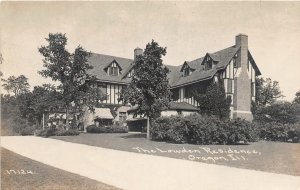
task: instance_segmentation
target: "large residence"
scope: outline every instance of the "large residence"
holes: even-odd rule
[[[231,118],[243,118],[252,121],[252,114],[250,109],[251,105],[251,100],[255,99],[255,77],[261,74],[248,48],[248,35],[240,34],[235,37],[235,44],[232,46],[213,53],[207,53],[191,61],[185,61],[182,65],[176,66],[166,65],[170,71],[168,76],[171,89],[173,93],[172,101],[170,105],[170,109],[162,112],[162,115],[172,115],[181,114],[185,115],[197,110],[198,103],[191,94],[192,89],[204,87],[209,84],[211,80],[218,81],[223,80],[226,96],[231,96],[232,100],[231,108]],[[93,124],[96,119],[110,119],[116,121],[122,121],[133,119],[128,117],[128,110],[132,109],[129,105],[123,105],[123,101],[119,101],[121,89],[130,83],[132,74],[132,69],[135,57],[143,53],[143,49],[137,48],[134,51],[134,58],[130,59],[107,55],[92,53],[89,59],[89,64],[94,67],[89,73],[97,77],[97,87],[101,89],[107,95],[107,99],[101,102],[101,107],[96,109],[96,113],[89,113],[84,122],[85,125]],[[108,112],[108,108],[115,111],[114,118]]]

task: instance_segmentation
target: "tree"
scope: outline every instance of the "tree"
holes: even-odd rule
[[[222,81],[218,82],[211,82],[211,83],[203,94],[202,90],[198,91],[197,89],[193,92],[195,100],[199,103],[200,112],[203,114],[209,115],[209,116],[213,115],[218,117],[222,119],[229,119],[230,113],[231,96],[226,97],[225,92],[224,86]]]
[[[292,124],[296,122],[297,122],[296,109],[296,105],[289,102],[276,102],[261,108],[257,110],[255,117],[255,119],[261,122],[275,122],[285,124]]]
[[[297,93],[296,91],[295,97],[293,101],[293,103],[298,104],[300,104],[300,89]]]
[[[0,79],[5,83],[1,85],[5,88],[4,89],[9,93],[11,92],[15,95],[13,96],[17,96],[23,93],[25,93],[29,91],[29,88],[30,86],[28,82],[28,78],[23,75],[21,75],[17,77],[13,76],[8,77],[8,79]]]
[[[263,79],[265,78],[257,78],[256,81],[256,104],[259,106],[266,106],[266,105],[274,103],[276,100],[282,97],[284,97],[281,90],[280,91],[279,82],[275,81],[273,81],[269,78]]]
[[[158,43],[152,40],[152,42],[147,44],[143,55],[137,56],[134,62],[132,79],[129,85],[122,93],[121,97],[125,103],[129,103],[132,105],[138,105],[135,115],[143,115],[147,117],[147,138],[150,139],[150,124],[151,120],[159,116],[162,110],[168,108],[171,97],[171,93],[169,89],[169,85],[167,75],[169,71],[168,68],[164,67],[162,57],[166,55],[166,48],[160,47]]]
[[[88,63],[88,58],[90,54],[80,46],[75,49],[74,53],[69,53],[66,48],[67,42],[67,37],[63,34],[59,33],[53,34],[50,33],[47,39],[48,45],[46,46],[40,46],[39,51],[44,57],[43,61],[45,69],[38,72],[44,77],[50,77],[52,80],[61,82],[57,89],[61,92],[62,105],[66,111],[66,122],[67,126],[69,125],[68,118],[69,113],[70,109],[74,109],[82,111],[82,105],[87,105],[91,109],[94,107],[96,102],[100,99],[102,94],[98,92],[98,90],[93,87],[95,81],[95,77],[89,75],[88,70],[93,68]]]

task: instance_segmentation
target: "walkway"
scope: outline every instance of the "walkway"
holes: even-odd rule
[[[223,166],[202,163],[163,157],[126,152],[72,143],[46,138],[28,136],[28,137],[15,136],[11,137],[1,137],[1,146],[7,149],[34,160],[74,173],[112,185],[123,189],[138,190],[157,190],[159,189],[166,190],[170,189],[175,190],[187,189],[192,190],[206,189],[210,190],[231,189],[245,190],[270,189],[274,190],[281,189],[300,190],[300,177],[262,172],[258,171],[234,168]]]

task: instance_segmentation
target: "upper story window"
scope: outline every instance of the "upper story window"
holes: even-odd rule
[[[191,68],[188,64],[189,63],[185,62],[184,63],[181,69],[182,75],[182,76],[186,77],[184,76],[188,76],[196,69]]]
[[[110,67],[108,68],[109,74],[109,75],[114,76],[118,76],[119,70],[119,69],[116,63],[112,63]]]
[[[208,70],[212,69],[213,61],[209,56],[206,56],[205,60],[204,61],[204,70]]]
[[[233,60],[232,58],[234,68],[237,68],[238,66],[237,59],[237,55],[238,54],[234,55]]]
[[[108,64],[104,69],[109,76],[119,76],[119,73],[120,75],[122,69],[116,60],[114,60]]]
[[[131,78],[133,74],[133,73],[134,72],[132,68],[128,73],[127,76],[129,78]]]
[[[183,76],[189,76],[190,75],[190,71],[189,68],[185,68],[184,71]]]

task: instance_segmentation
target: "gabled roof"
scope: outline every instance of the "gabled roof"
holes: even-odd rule
[[[199,58],[189,62],[188,65],[196,69],[195,70],[191,75],[185,77],[181,77],[180,73],[180,69],[183,66],[176,66],[180,68],[173,68],[171,67],[173,66],[168,66],[168,68],[172,68],[173,74],[169,74],[169,80],[171,87],[171,88],[175,88],[181,86],[194,83],[212,78],[216,73],[219,70],[223,69],[228,65],[230,61],[237,52],[239,49],[239,47],[232,46],[232,47],[227,48],[214,53],[205,54],[208,55],[213,59],[217,61],[219,59],[218,63],[209,70],[204,70],[204,65],[201,64],[206,56]]]
[[[122,68],[116,60],[114,59],[113,61],[107,64],[104,68],[105,71],[111,64],[116,63],[120,70],[122,70]]]
[[[118,64],[119,66],[125,70],[128,68],[133,61],[133,59],[130,59],[113,56],[101,54],[91,53],[91,54],[88,60],[88,64],[89,64],[94,67],[92,68],[94,69],[88,70],[88,72],[90,75],[94,75],[98,80],[105,82],[119,83],[123,83],[126,84],[130,82],[130,80],[126,78],[124,79],[122,79],[123,72],[121,72],[121,74],[117,76],[110,76],[106,73],[104,69],[109,65],[115,60]]]
[[[252,56],[249,50],[248,52],[248,56],[251,62],[254,69],[255,69],[257,77],[259,75],[261,75],[261,73],[259,69]]]
[[[185,66],[189,66],[187,67],[193,71],[196,70],[190,66],[187,61],[185,61],[180,70],[180,72],[183,72],[183,68],[184,70]]]
[[[168,74],[169,83],[171,88],[175,88],[183,86],[210,79],[220,70],[225,69],[226,67],[237,52],[239,51],[240,47],[238,46],[232,46],[225,49],[212,53],[208,53],[203,57],[190,61],[185,61],[184,64],[177,66],[165,65],[170,71]],[[133,68],[134,64],[134,60],[125,58],[100,54],[92,53],[89,59],[88,63],[93,66],[93,69],[89,70],[89,74],[94,75],[100,81],[114,83],[124,84],[128,84],[131,80],[131,78],[125,77],[129,71]],[[114,61],[123,69],[120,75],[116,76],[109,76],[104,70],[107,66],[111,64]],[[206,56],[209,56],[217,63],[213,65],[212,69],[204,70],[204,65],[201,64]],[[188,65],[194,71],[188,76],[183,77],[181,72],[184,65]],[[253,62],[253,67],[257,72],[258,76],[261,74],[249,51],[249,59]]]

